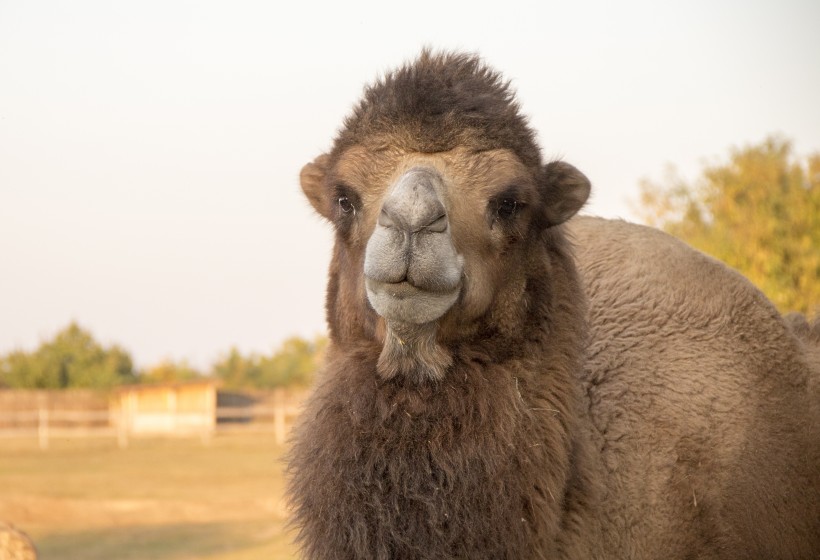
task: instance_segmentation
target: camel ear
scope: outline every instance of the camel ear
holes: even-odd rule
[[[591,188],[590,182],[586,176],[573,166],[565,162],[555,161],[546,165],[544,169],[544,188],[546,207],[545,211],[548,224],[552,226],[563,223],[577,213],[586,202],[589,196]]]
[[[300,182],[303,192],[317,212],[327,219],[331,219],[328,202],[325,193],[324,182],[330,157],[326,154],[322,154],[303,167],[300,173]]]

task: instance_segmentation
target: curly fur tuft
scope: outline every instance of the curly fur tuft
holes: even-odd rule
[[[444,152],[459,146],[469,144],[480,150],[507,148],[516,153],[527,166],[538,167],[542,161],[535,142],[535,135],[520,111],[509,83],[498,73],[484,64],[478,56],[459,53],[434,53],[425,49],[417,60],[394,71],[366,89],[362,100],[349,117],[337,138],[333,153],[337,154],[352,145],[372,142],[374,138],[384,139],[390,146],[397,142],[395,132],[399,130],[408,147],[424,153]]]

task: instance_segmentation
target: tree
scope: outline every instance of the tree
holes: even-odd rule
[[[164,360],[142,372],[139,376],[140,383],[175,383],[195,380],[202,377],[199,372],[184,361],[178,362],[174,362],[170,360]]]
[[[260,369],[259,364],[260,359],[256,356],[252,356],[248,357],[242,356],[238,349],[234,347],[229,351],[228,355],[218,361],[213,367],[213,374],[222,381],[225,389],[235,389],[254,388],[258,386]]]
[[[310,383],[322,362],[327,341],[326,337],[316,337],[312,342],[298,337],[294,337],[286,340],[278,350],[269,358],[263,358],[260,362],[260,387],[270,387],[300,385],[304,386]]]
[[[72,322],[69,326],[57,333],[53,340],[42,343],[36,351],[29,353],[18,350],[0,359],[0,384],[13,388],[59,389],[68,388],[88,388],[105,389],[135,380],[133,365],[130,355],[117,345],[106,348],[99,344],[87,330]]]
[[[0,359],[0,388],[35,388],[42,387],[43,383],[40,379],[40,369],[32,354],[25,353],[21,350],[17,350]]]
[[[815,312],[820,302],[820,151],[800,161],[795,157],[790,141],[770,136],[760,144],[732,150],[728,161],[705,167],[701,177],[689,185],[671,172],[662,186],[645,180],[641,186],[641,212],[644,220],[682,239],[696,248],[721,260],[744,274],[774,302],[781,312],[797,311],[803,313]]]
[[[320,365],[327,342],[326,337],[318,336],[311,341],[298,337],[289,338],[270,356],[251,355],[245,358],[235,347],[212,367],[214,375],[219,378],[227,389],[266,389],[287,386],[303,386],[309,384]]]

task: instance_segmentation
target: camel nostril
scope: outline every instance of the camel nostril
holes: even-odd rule
[[[383,203],[377,221],[378,226],[402,231],[411,234],[420,232],[431,233],[439,233],[447,231],[446,210],[439,196],[442,180],[435,169],[421,167],[413,167],[407,171],[391,186]]]
[[[442,233],[446,231],[448,226],[448,222],[446,214],[442,214],[428,225],[420,229],[432,233]]]
[[[379,216],[378,220],[378,224],[384,227],[391,228],[396,228],[396,223],[390,215],[385,209],[382,209]]]

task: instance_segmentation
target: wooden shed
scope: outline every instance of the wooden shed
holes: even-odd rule
[[[113,394],[111,402],[111,418],[121,436],[126,437],[130,435],[190,435],[199,434],[207,437],[214,431],[216,423],[217,386],[214,380],[199,380],[188,382],[126,386],[120,388]]]

